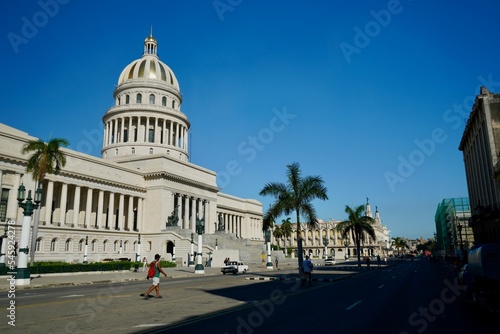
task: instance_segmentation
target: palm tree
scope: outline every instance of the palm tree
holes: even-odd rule
[[[394,237],[391,244],[398,250],[398,255],[400,255],[399,251],[408,248],[408,245],[405,239],[401,237]]]
[[[280,240],[283,236],[283,232],[281,227],[280,225],[276,225],[273,232],[273,235],[278,244],[278,249],[279,251],[280,244]]]
[[[287,254],[286,247],[286,239],[290,237],[292,235],[293,229],[290,216],[286,220],[282,220],[281,228],[283,235],[284,239],[284,243],[285,251]]]
[[[317,220],[315,207],[310,203],[314,199],[328,200],[327,190],[321,177],[317,176],[310,176],[302,177],[299,163],[295,162],[287,166],[287,183],[270,182],[266,184],[259,194],[264,196],[269,195],[274,196],[276,200],[269,208],[263,218],[263,230],[268,229],[270,225],[274,222],[275,218],[284,214],[289,215],[294,211],[296,215],[297,229],[298,260],[299,269],[302,273],[302,264],[303,260],[301,231],[300,226],[300,216],[304,217],[309,224],[315,225]]]
[[[364,214],[365,206],[363,205],[358,206],[353,209],[346,205],[345,210],[348,215],[348,219],[339,223],[335,229],[340,232],[343,239],[347,239],[350,233],[356,246],[357,252],[358,263],[358,267],[361,267],[360,250],[362,242],[368,241],[366,235],[370,237],[375,240],[376,238],[375,231],[372,225],[375,221],[374,219]]]
[[[26,171],[32,174],[33,180],[35,180],[35,188],[41,186],[46,174],[58,174],[63,166],[64,167],[66,163],[66,157],[64,153],[60,151],[60,147],[66,147],[70,144],[67,140],[60,138],[55,138],[46,143],[39,139],[27,142],[22,149],[21,154],[28,154],[34,152],[27,161]],[[36,248],[36,243],[40,211],[39,207],[35,212],[32,237],[30,259],[30,265],[33,265],[34,261],[34,255]]]

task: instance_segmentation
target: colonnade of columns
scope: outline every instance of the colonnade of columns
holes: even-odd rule
[[[131,143],[135,142],[140,143],[150,143],[173,146],[187,151],[188,147],[188,127],[184,124],[163,118],[144,116],[121,116],[121,117],[109,119],[104,126],[104,134],[103,147],[117,143]]]
[[[119,193],[101,189],[48,180],[43,183],[44,195],[42,199],[40,217],[40,225],[48,225],[66,227],[75,227],[87,229],[98,229],[132,231],[138,231],[142,224],[143,208],[143,198],[129,194]],[[17,173],[13,175],[14,180],[12,189],[9,189],[6,212],[6,217],[17,220],[22,214],[17,202],[17,190],[21,183],[21,174]],[[0,171],[0,189],[2,189],[1,179],[4,172]]]

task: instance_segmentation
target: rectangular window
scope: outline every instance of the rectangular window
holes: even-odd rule
[[[5,222],[6,220],[6,216],[8,201],[9,189],[1,189],[0,206],[0,220],[1,222]]]
[[[149,142],[153,143],[154,141],[154,129],[149,129],[148,136],[148,138]]]

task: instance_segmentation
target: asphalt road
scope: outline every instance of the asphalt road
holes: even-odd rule
[[[150,283],[146,281],[83,286],[23,290],[16,293],[15,327],[8,325],[9,318],[0,323],[0,333],[249,333],[403,333],[497,333],[499,324],[495,317],[482,317],[466,302],[463,290],[454,283],[451,271],[441,264],[423,261],[403,261],[398,265],[382,270],[363,271],[349,278],[336,282],[314,282],[312,287],[302,285],[294,279],[267,281],[249,280],[256,274],[210,276],[161,280],[161,291],[164,298],[145,300],[138,295],[147,289]],[[318,268],[314,275],[318,277],[335,268]],[[1,296],[0,305],[4,307],[7,297]]]

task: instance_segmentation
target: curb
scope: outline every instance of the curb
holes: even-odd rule
[[[299,277],[247,277],[246,280],[250,280],[271,281],[298,281],[302,279]],[[335,282],[343,280],[350,278],[352,278],[352,275],[330,279],[328,278],[312,278],[312,281],[317,282]]]

